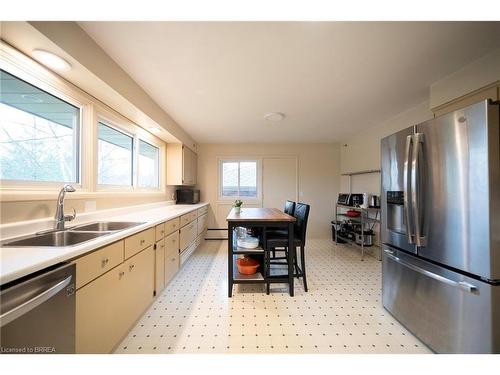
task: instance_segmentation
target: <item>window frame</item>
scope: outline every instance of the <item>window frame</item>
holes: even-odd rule
[[[29,190],[49,190],[63,185],[69,183],[78,190],[84,189],[83,159],[86,152],[86,146],[84,141],[83,130],[85,117],[84,113],[88,104],[85,100],[67,89],[63,89],[50,84],[48,82],[37,75],[26,71],[20,67],[15,67],[0,59],[0,68],[16,78],[49,94],[79,109],[79,117],[73,141],[74,146],[77,147],[75,169],[76,182],[66,181],[40,181],[28,180],[6,179],[0,179],[0,184],[2,188],[13,189],[14,191]]]
[[[95,138],[96,144],[95,153],[95,174],[94,172],[96,190],[103,190],[101,191],[111,190],[115,191],[118,190],[129,191],[133,191],[135,185],[136,165],[136,159],[135,155],[136,149],[136,140],[135,135],[122,128],[121,126],[115,123],[105,119],[99,116],[96,125],[96,134]],[[131,168],[130,185],[99,184],[99,152],[98,148],[99,138],[99,123],[110,128],[131,138],[132,143],[131,158]]]
[[[238,199],[243,200],[246,202],[260,202],[262,199],[262,161],[260,158],[250,157],[219,157],[218,160],[218,200],[226,202],[229,201],[233,201]],[[249,162],[256,162],[256,197],[240,196],[223,196],[222,192],[223,188],[223,163],[229,163],[231,162],[236,163]],[[240,183],[239,172],[240,166],[238,166],[238,192],[240,187],[239,185]]]
[[[153,144],[150,140],[147,140],[142,137],[137,137],[137,150],[136,154],[137,164],[136,172],[137,178],[137,190],[156,190],[160,189],[161,185],[161,161],[160,157],[161,153],[161,148],[157,145]],[[139,185],[140,169],[139,161],[140,151],[140,143],[141,141],[157,149],[158,150],[156,164],[156,178],[158,186],[156,187],[147,187]]]
[[[71,183],[77,191],[71,194],[71,199],[97,199],[113,196],[141,198],[148,197],[162,197],[168,201],[166,183],[166,153],[167,141],[147,131],[145,127],[159,125],[146,121],[141,125],[136,124],[123,115],[78,87],[21,52],[0,41],[0,68],[20,79],[45,91],[77,107],[80,111],[78,140],[79,142],[78,183]],[[120,131],[124,130],[134,135],[134,148],[138,148],[137,139],[139,138],[153,145],[159,149],[158,174],[159,188],[138,188],[135,176],[132,188],[120,186],[110,189],[108,184],[97,186],[97,127],[99,117],[110,121],[113,128],[116,123]],[[64,182],[53,182],[14,180],[0,180],[0,202],[31,201],[54,200]]]
[[[142,193],[166,193],[165,185],[166,175],[165,164],[166,147],[164,142],[158,139],[150,133],[121,115],[103,105],[99,104],[95,105],[94,138],[93,136],[95,154],[93,179],[94,177],[94,186],[96,192],[119,192]],[[108,126],[133,138],[132,170],[133,176],[133,182],[131,186],[98,184],[98,124],[101,122]],[[155,188],[145,187],[139,187],[138,180],[138,171],[139,169],[138,162],[139,140],[142,140],[159,149],[158,162],[158,176],[159,186]]]

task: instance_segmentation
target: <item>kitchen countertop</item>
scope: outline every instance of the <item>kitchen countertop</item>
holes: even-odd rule
[[[207,203],[200,203],[191,205],[165,205],[157,207],[149,207],[142,209],[135,208],[126,213],[121,212],[113,216],[103,214],[102,218],[98,216],[99,212],[93,212],[94,219],[87,222],[104,221],[126,221],[143,222],[145,223],[88,241],[77,245],[62,247],[4,247],[0,248],[0,286],[32,273],[62,262],[68,261],[81,256],[96,249],[152,227],[163,222],[193,211],[209,204]],[[79,222],[78,225],[85,224],[85,222]],[[69,228],[75,225],[68,225]]]

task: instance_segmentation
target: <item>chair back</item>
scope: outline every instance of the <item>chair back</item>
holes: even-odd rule
[[[295,207],[295,211],[293,216],[296,218],[295,227],[295,235],[299,237],[299,238],[305,246],[306,231],[309,213],[310,211],[310,205],[302,203],[296,203]]]
[[[296,203],[293,201],[288,200],[285,202],[284,213],[285,213],[289,215],[293,216],[295,211],[295,207]]]

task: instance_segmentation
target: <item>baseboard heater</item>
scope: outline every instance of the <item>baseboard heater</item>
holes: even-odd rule
[[[227,228],[208,228],[207,230],[205,239],[208,240],[227,240]]]

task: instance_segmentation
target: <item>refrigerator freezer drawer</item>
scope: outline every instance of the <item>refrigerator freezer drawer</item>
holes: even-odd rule
[[[500,285],[494,286],[448,270],[387,246],[383,246],[383,275],[382,298],[384,307],[401,323],[434,351],[440,353],[500,353],[500,320],[498,316],[500,309]]]

